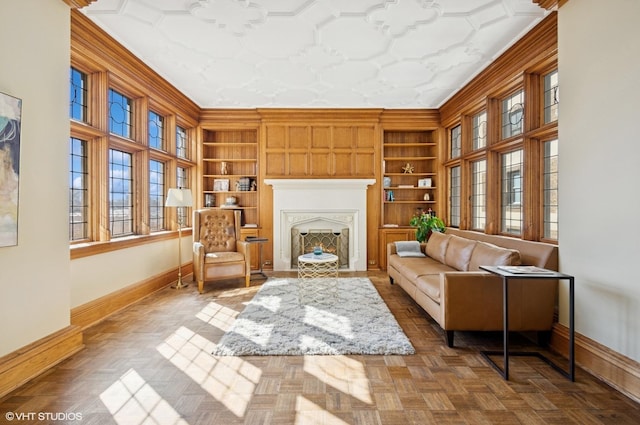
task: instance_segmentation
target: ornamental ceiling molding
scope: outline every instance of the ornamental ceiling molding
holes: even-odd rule
[[[64,0],[69,4],[91,4],[78,10],[94,23],[200,107],[232,109],[259,108],[357,108],[414,109],[437,108],[526,33],[536,26],[549,12],[535,2],[549,3],[550,0],[217,0]]]

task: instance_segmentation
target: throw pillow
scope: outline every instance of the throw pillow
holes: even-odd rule
[[[425,257],[425,254],[421,251],[420,247],[420,243],[417,241],[395,241],[397,255],[401,257]]]

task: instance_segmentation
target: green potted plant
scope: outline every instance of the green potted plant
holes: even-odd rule
[[[416,213],[410,220],[410,226],[417,228],[416,234],[416,238],[420,243],[428,241],[430,234],[435,231],[440,232],[445,232],[445,225],[442,219],[438,218],[430,208],[427,211],[421,210]]]

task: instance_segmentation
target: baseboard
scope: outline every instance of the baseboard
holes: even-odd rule
[[[149,295],[163,288],[177,280],[178,273],[178,269],[176,268],[131,285],[74,308],[71,311],[71,323],[84,329],[103,320],[113,314],[135,303]],[[192,263],[182,266],[182,275],[187,276],[192,273]]]
[[[578,366],[606,383],[635,401],[640,403],[640,363],[622,355],[595,341],[576,332],[575,337],[575,359]],[[568,338],[569,332],[567,327],[557,323],[553,328],[550,346],[555,351],[567,357],[568,349]]]
[[[12,391],[66,359],[84,348],[82,330],[77,326],[72,325],[65,328],[0,358],[0,399]]]

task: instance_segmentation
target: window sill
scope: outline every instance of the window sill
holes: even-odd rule
[[[70,246],[70,258],[71,260],[105,253],[118,250],[176,238],[178,237],[178,230],[174,231],[164,231],[158,232],[148,235],[135,235],[119,238],[115,238],[111,241],[99,242],[91,242],[75,244]],[[193,233],[191,228],[182,228],[182,237],[189,236]]]

